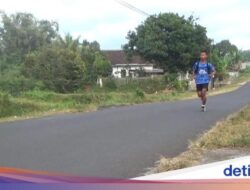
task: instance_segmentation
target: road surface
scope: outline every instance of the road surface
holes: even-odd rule
[[[208,107],[208,111],[205,113],[200,112],[200,102],[197,100],[189,100],[165,103],[159,103],[104,109],[96,112],[88,113],[66,114],[61,115],[28,120],[4,123],[0,123],[0,166],[11,167],[67,173],[84,176],[106,177],[117,178],[130,178],[142,175],[148,167],[152,167],[161,155],[170,156],[176,156],[187,148],[189,140],[193,139],[203,132],[211,128],[217,121],[238,110],[244,106],[250,103],[250,84],[247,84],[236,91],[221,95],[209,97]]]

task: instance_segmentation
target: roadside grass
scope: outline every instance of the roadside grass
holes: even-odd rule
[[[225,121],[217,123],[216,127],[211,130],[196,142],[198,147],[210,149],[221,148],[243,148],[250,147],[250,106],[249,106],[235,114],[234,114],[229,117]]]
[[[178,156],[173,158],[168,158],[162,157],[159,162],[157,162],[155,167],[148,173],[156,173],[185,168],[188,167],[198,165],[200,164],[204,156],[207,151],[225,149],[223,148],[233,149],[250,148],[250,105],[241,110],[237,113],[233,114],[224,120],[219,122],[210,130],[206,132],[195,140],[189,143],[188,150],[182,153]]]
[[[0,113],[2,117],[6,117],[14,115],[17,116],[25,115],[25,114],[36,111],[40,111],[43,110],[43,105],[37,104],[32,103],[34,102],[28,101],[23,101],[17,100],[19,101],[14,101],[7,95],[9,94],[0,94]]]
[[[23,119],[48,115],[72,112],[83,112],[94,111],[103,108],[114,106],[123,106],[146,103],[180,100],[193,94],[193,92],[164,91],[152,94],[147,94],[143,91],[139,89],[134,90],[126,92],[112,91],[107,92],[103,91],[98,92],[94,91],[80,93],[66,94],[61,94],[53,92],[36,90],[28,91],[23,93],[17,97],[12,96],[6,93],[0,93],[0,122]]]
[[[239,77],[238,77],[233,80],[232,80],[230,84],[224,85],[220,87],[213,91],[211,91],[210,90],[209,95],[216,95],[229,92],[233,91],[237,89],[241,86],[245,84],[246,82],[250,81],[250,70],[248,69],[240,73]]]
[[[102,89],[98,88],[94,88],[90,90],[68,94],[61,94],[49,91],[34,90],[21,93],[19,96],[12,96],[8,94],[0,92],[0,122],[23,119],[48,115],[72,112],[83,112],[94,111],[103,108],[115,106],[122,106],[146,103],[162,102],[167,101],[175,101],[196,98],[196,94],[194,91],[160,90],[154,91],[152,86],[157,85],[155,89],[162,89],[162,84],[157,78],[156,82],[150,82],[150,86],[144,89],[138,87],[146,85],[141,81],[136,89],[137,82],[136,84],[130,84],[131,88],[125,89],[112,89],[106,88]],[[245,71],[235,80],[234,80],[232,84],[223,86],[213,91],[208,92],[211,95],[215,95],[232,91],[237,89],[241,83],[250,79],[250,71]],[[115,84],[111,83],[109,84],[110,88]]]

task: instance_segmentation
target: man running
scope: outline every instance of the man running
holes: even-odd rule
[[[193,75],[196,83],[197,93],[199,98],[201,99],[202,103],[201,107],[203,112],[207,111],[206,110],[207,96],[207,94],[209,83],[212,77],[215,73],[215,69],[213,65],[207,61],[208,57],[208,53],[206,51],[202,51],[200,54],[200,61],[196,62],[193,67]]]

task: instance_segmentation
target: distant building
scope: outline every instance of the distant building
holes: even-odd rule
[[[249,67],[250,69],[250,62],[243,62],[245,63],[241,63],[241,68],[239,69],[243,70]]]
[[[110,51],[103,51],[103,52],[112,65],[112,75],[116,78],[132,77],[133,78],[139,77],[143,75],[144,76],[160,75],[164,74],[164,73],[163,69],[160,69],[154,68],[154,64],[144,60],[144,59],[139,56],[134,56],[130,59],[127,59],[127,57],[124,51],[120,50],[112,50]]]

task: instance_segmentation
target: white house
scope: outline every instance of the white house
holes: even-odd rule
[[[145,74],[150,76],[155,75],[159,75],[164,74],[164,71],[161,69],[154,68],[154,64],[147,61],[146,61],[139,56],[133,56],[132,58],[128,59],[124,51],[120,50],[114,50],[110,51],[103,51],[109,61],[111,62],[112,66],[112,73],[115,78],[132,77],[132,78],[139,77],[141,71]]]
[[[250,62],[243,62],[245,63],[241,63],[241,70],[243,70],[247,68],[248,67],[250,67]]]

